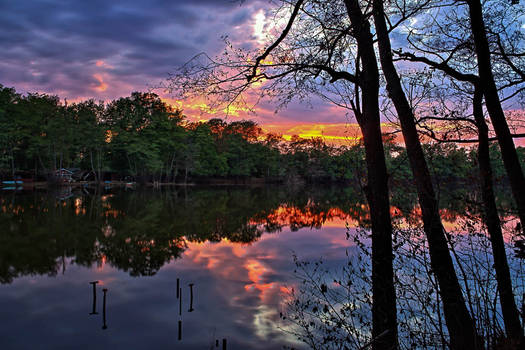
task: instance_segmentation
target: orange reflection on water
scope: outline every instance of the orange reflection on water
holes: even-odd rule
[[[82,198],[78,197],[74,199],[75,215],[79,216],[80,215],[84,215],[86,214],[86,210],[83,206],[83,203]]]
[[[262,301],[264,298],[264,292],[274,286],[273,282],[266,283],[262,283],[263,275],[271,271],[266,267],[259,261],[254,259],[250,259],[245,262],[244,267],[247,270],[249,279],[250,279],[251,283],[245,285],[244,288],[247,292],[248,291],[256,289],[261,292],[259,296]]]
[[[1,208],[3,213],[11,213],[17,215],[18,215],[25,212],[24,207],[20,206],[22,205],[18,205],[14,206],[13,204],[8,204],[10,205],[3,205]]]
[[[339,208],[335,207],[324,210],[316,211],[313,206],[308,206],[304,208],[301,208],[293,206],[282,205],[274,211],[263,217],[255,218],[250,221],[250,224],[258,225],[268,223],[281,226],[289,226],[293,229],[305,227],[310,227],[321,228],[322,226],[330,223],[333,228],[336,224],[336,227],[345,227],[346,222],[351,218],[351,214],[346,213]]]
[[[101,258],[97,261],[97,272],[99,272],[103,271],[107,261],[107,258],[105,254],[102,254]]]

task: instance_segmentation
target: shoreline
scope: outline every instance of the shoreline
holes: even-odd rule
[[[0,189],[8,190],[23,189],[40,189],[58,187],[109,187],[154,187],[152,188],[171,186],[187,186],[210,185],[222,185],[226,186],[247,185],[261,185],[284,184],[288,182],[284,181],[267,181],[264,179],[256,178],[254,179],[237,180],[229,179],[209,179],[197,181],[186,182],[140,182],[118,181],[106,181],[102,182],[94,181],[55,182],[46,181],[28,182],[16,184],[10,184],[0,183]],[[295,184],[297,182],[291,182]]]

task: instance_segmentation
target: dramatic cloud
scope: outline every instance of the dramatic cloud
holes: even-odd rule
[[[144,91],[164,81],[172,71],[198,53],[205,52],[212,56],[218,54],[224,47],[223,36],[227,36],[230,41],[245,48],[260,44],[269,25],[269,0],[200,0],[106,1],[102,0],[76,1],[45,0],[23,1],[7,0],[0,3],[0,39],[3,48],[0,52],[0,84],[15,88],[20,92],[40,92],[57,95],[72,101],[83,99],[108,100],[128,95],[133,91]],[[258,108],[256,116],[241,110],[228,113],[220,110],[213,115],[202,114],[203,104],[192,101],[179,101],[179,105],[191,120],[207,119],[211,117],[250,118],[262,124],[292,124],[298,121],[305,123],[345,123],[349,121],[345,111],[314,98],[308,107],[296,102],[275,114],[275,105],[265,100]],[[266,129],[287,135],[288,131],[282,126]]]
[[[26,91],[36,90],[71,98],[92,97],[106,99],[128,94],[131,90],[141,90],[166,78],[168,73],[197,53],[203,51],[214,53],[221,47],[220,37],[251,20],[256,10],[262,7],[255,1],[250,1],[241,6],[238,2],[229,0],[131,1],[80,1],[38,0],[34,1],[5,1],[0,4],[0,38],[3,48],[0,54],[0,73],[2,84]]]

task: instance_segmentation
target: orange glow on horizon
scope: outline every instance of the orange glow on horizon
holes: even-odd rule
[[[350,146],[354,145],[361,140],[362,134],[358,123],[351,123],[347,121],[338,123],[324,123],[279,121],[279,117],[275,115],[275,122],[260,122],[259,118],[259,114],[266,114],[270,111],[257,107],[253,110],[245,106],[240,106],[233,104],[221,109],[213,107],[205,97],[200,97],[177,99],[164,95],[160,97],[165,103],[176,109],[182,110],[188,122],[205,122],[216,117],[228,122],[235,120],[252,120],[258,123],[265,134],[271,133],[281,136],[283,140],[290,141],[294,135],[304,139],[321,138],[328,144],[336,146]],[[382,122],[381,127],[383,132],[391,132],[397,127],[393,124],[388,122]],[[399,141],[402,139],[401,134],[398,134],[395,139]]]

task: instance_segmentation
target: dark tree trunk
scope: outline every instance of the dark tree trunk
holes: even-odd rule
[[[523,342],[523,335],[519,317],[519,312],[516,306],[512,288],[512,284],[506,255],[500,221],[497,210],[493,186],[492,171],[490,162],[489,145],[488,127],[484,119],[482,105],[483,93],[481,87],[476,86],[473,105],[473,111],[478,130],[479,139],[478,150],[478,161],[480,176],[483,205],[485,214],[483,218],[488,230],[492,246],[495,270],[505,328],[508,337],[518,342]]]
[[[169,170],[166,174],[166,178],[168,182],[174,182],[173,179],[173,168],[175,160],[175,151],[171,159]]]
[[[362,13],[357,0],[344,0],[358,46],[358,52],[361,57],[362,67],[358,82],[362,92],[362,112],[356,110],[356,116],[362,132],[365,149],[368,181],[366,191],[367,198],[370,208],[372,228],[372,290],[373,294],[372,317],[373,321],[372,334],[372,346],[373,350],[384,349],[394,349],[398,348],[397,335],[397,324],[396,301],[394,283],[392,241],[392,232],[386,164],[380,126],[379,103],[379,73],[369,23]]]
[[[102,163],[102,151],[100,150],[97,151],[98,154],[97,161],[98,175],[97,180],[99,183],[102,182],[102,175],[101,171]]]
[[[41,167],[43,170],[46,180],[48,180],[48,181],[52,178],[53,174],[50,174],[50,172],[45,166],[40,155],[40,153],[37,153],[37,157]]]
[[[490,60],[490,51],[486,34],[482,11],[482,6],[479,0],[467,0],[469,6],[471,26],[474,39],[476,53],[478,62],[479,78],[479,84],[483,87],[486,105],[501,151],[503,162],[510,182],[513,195],[517,205],[522,228],[525,224],[525,180],[513,140],[502,108],[497,89],[492,72],[492,68]]]
[[[16,172],[15,167],[15,163],[14,156],[13,147],[10,147],[11,166],[12,177],[14,181],[15,179],[15,174]]]
[[[176,180],[178,173],[178,164],[176,164],[174,168],[173,174],[172,176],[172,180],[173,178],[172,182],[176,182]]]
[[[393,62],[390,42],[382,0],[374,0],[374,18],[378,41],[381,66],[387,82],[387,89],[396,109],[400,122],[410,164],[415,181],[423,218],[424,229],[428,240],[432,268],[437,278],[443,303],[445,318],[450,335],[451,349],[474,349],[482,347],[472,319],[467,309],[449,251],[445,234],[440,218],[438,204],[434,191],[431,178],[418,135],[412,109],[403,90],[399,76]]]
[[[98,182],[99,178],[98,180],[97,175],[94,165],[93,156],[93,152],[94,151],[90,150],[90,157],[91,169],[96,178],[97,182]]]

